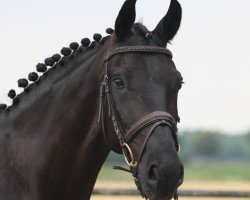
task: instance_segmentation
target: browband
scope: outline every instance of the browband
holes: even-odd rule
[[[124,53],[139,53],[143,52],[148,53],[160,53],[165,54],[171,58],[173,57],[173,55],[170,50],[167,49],[163,47],[147,46],[125,46],[123,47],[119,47],[113,50],[108,52],[104,59],[105,59],[105,63],[106,62],[112,57],[117,54]]]

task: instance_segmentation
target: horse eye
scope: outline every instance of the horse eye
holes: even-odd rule
[[[122,80],[123,79],[117,78],[116,78],[112,81],[114,81],[114,84],[116,88],[120,89],[124,88],[124,84]]]

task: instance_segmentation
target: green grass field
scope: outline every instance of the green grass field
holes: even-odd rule
[[[202,164],[184,165],[185,173],[185,181],[201,181],[199,180],[208,181],[245,181],[250,182],[250,163],[215,163],[213,164]],[[122,181],[128,181],[132,180],[131,175],[125,172],[121,171],[114,170],[112,169],[112,165],[108,164],[104,165],[99,175],[98,180]]]

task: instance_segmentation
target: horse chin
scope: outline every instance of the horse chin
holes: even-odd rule
[[[153,190],[146,192],[145,193],[150,200],[171,200],[174,196],[175,193],[177,189],[173,190],[173,192],[165,191],[166,192],[153,191]]]
[[[168,200],[172,199],[173,195],[169,196],[167,196],[159,198],[155,198],[151,200]]]
[[[147,196],[150,200],[171,200],[173,197],[175,192],[173,192],[169,193],[168,191],[164,192],[165,194],[162,194],[162,192],[157,192],[150,190],[152,191],[145,192]],[[166,194],[167,192],[169,194]]]
[[[167,196],[159,198],[155,198],[151,200],[171,200],[173,196],[172,194],[171,196]]]

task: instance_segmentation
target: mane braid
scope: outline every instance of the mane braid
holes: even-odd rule
[[[15,95],[12,89],[10,94],[9,92],[9,97],[14,97],[11,105],[7,107],[6,104],[1,104],[1,109],[0,113],[3,113],[4,110],[8,111],[15,110],[18,104],[22,101],[23,97],[27,96],[33,89],[40,85],[42,81],[46,80],[49,76],[53,76],[53,72],[57,70],[64,71],[70,69],[66,67],[71,64],[79,57],[84,55],[88,52],[90,52],[104,45],[106,41],[111,37],[109,36],[102,37],[100,34],[94,34],[92,43],[88,38],[84,38],[81,42],[82,44],[80,47],[78,43],[74,42],[70,43],[70,48],[66,47],[62,48],[61,54],[64,54],[63,58],[60,54],[55,54],[51,57],[45,59],[45,64],[41,63],[37,64],[37,72],[43,73],[40,77],[36,76],[35,72],[30,73],[28,77],[29,81],[34,82],[26,85],[21,83],[26,83],[25,79],[19,79],[18,85],[25,89],[19,94]],[[58,77],[63,77],[63,74],[59,74]]]

